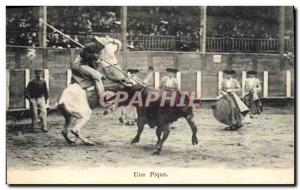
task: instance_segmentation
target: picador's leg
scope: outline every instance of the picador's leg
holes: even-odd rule
[[[102,80],[100,81],[98,80],[100,79],[96,80],[95,81],[95,86],[99,97],[99,101],[100,103],[100,98],[101,94],[105,91],[104,88],[104,86]]]
[[[170,132],[169,128],[169,124],[165,124],[167,125],[160,126],[159,125],[157,129],[158,131],[156,132],[158,139],[158,141],[156,145],[155,150],[152,154],[160,154],[161,150],[162,150],[163,144],[168,137]],[[160,139],[160,131],[162,135],[162,139]]]
[[[131,144],[139,142],[141,133],[143,132],[144,127],[145,123],[143,119],[141,118],[137,120],[137,124],[138,128],[137,133],[133,140],[132,139]]]
[[[81,65],[80,68],[82,71],[87,73],[94,79],[95,83],[96,90],[99,97],[99,104],[101,104],[100,99],[101,94],[104,92],[104,87],[102,79],[103,75],[99,72],[93,68],[86,65]]]

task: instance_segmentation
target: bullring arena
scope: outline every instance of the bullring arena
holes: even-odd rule
[[[136,68],[141,71],[136,75],[142,78],[148,73],[148,67],[153,65],[154,71],[150,84],[158,89],[160,80],[166,73],[165,68],[178,68],[177,77],[181,91],[196,91],[195,122],[198,128],[198,145],[192,146],[191,131],[187,122],[182,118],[172,124],[172,129],[161,154],[157,156],[151,154],[156,142],[155,130],[146,126],[138,144],[129,143],[137,132],[137,126],[123,126],[119,123],[120,109],[103,117],[103,108],[94,109],[91,117],[87,124],[82,128],[82,134],[88,139],[95,142],[95,146],[87,146],[78,140],[73,144],[66,143],[61,133],[65,120],[59,111],[50,111],[50,107],[56,103],[62,92],[71,82],[72,73],[71,69],[75,58],[80,52],[79,48],[68,48],[48,47],[40,38],[41,46],[35,47],[25,45],[7,44],[6,51],[6,106],[7,120],[6,133],[7,169],[12,171],[17,170],[31,171],[49,168],[71,167],[82,168],[105,167],[152,167],[156,168],[167,167],[191,168],[264,169],[293,169],[295,149],[294,80],[295,76],[293,61],[286,57],[288,51],[293,51],[293,40],[288,40],[284,38],[286,27],[278,17],[279,38],[255,40],[258,48],[253,49],[254,40],[237,38],[232,40],[209,37],[205,40],[201,38],[197,43],[198,47],[197,51],[181,51],[176,48],[176,44],[171,37],[145,35],[141,42],[144,46],[144,50],[137,50],[123,49],[117,56],[119,62],[125,70],[129,68]],[[233,69],[237,71],[236,77],[241,84],[243,90],[238,96],[243,97],[245,90],[243,85],[247,76],[245,71],[254,70],[258,72],[258,77],[262,83],[262,101],[264,110],[262,114],[254,117],[251,124],[247,124],[237,131],[224,131],[225,126],[214,118],[211,106],[216,101],[225,69]],[[48,112],[48,126],[49,130],[46,134],[39,129],[31,130],[31,123],[28,100],[24,98],[24,90],[30,79],[34,77],[35,68],[43,68],[43,77],[46,81],[49,91]],[[207,15],[206,8],[200,8],[200,20],[210,23],[214,16],[209,16],[209,20],[203,16],[203,10]],[[46,19],[47,7],[37,7],[40,18]],[[279,16],[290,11],[289,7],[283,8],[277,7]],[[128,43],[124,37],[124,32],[116,36],[123,42]],[[43,26],[39,32],[46,33],[52,30]],[[121,8],[120,20],[124,21],[124,7]],[[108,35],[105,33],[94,33],[98,35]],[[94,34],[90,34],[85,37],[90,38]]]

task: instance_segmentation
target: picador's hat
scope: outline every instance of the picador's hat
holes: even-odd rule
[[[128,72],[132,74],[138,73],[140,71],[137,69],[127,69]]]
[[[166,70],[167,72],[176,73],[178,72],[178,70],[173,68],[167,68]]]
[[[42,73],[43,71],[43,69],[35,69],[34,73],[37,74],[38,73]]]
[[[256,75],[258,73],[255,71],[247,71],[247,74],[250,75]]]
[[[149,66],[148,69],[148,70],[153,71],[154,69],[154,67],[153,66]]]
[[[223,73],[228,75],[232,75],[236,74],[236,71],[234,70],[224,70]]]
[[[113,12],[107,12],[107,15],[114,17],[117,15]]]
[[[107,38],[103,37],[94,36],[95,40],[101,44],[104,45],[106,43],[106,39]]]

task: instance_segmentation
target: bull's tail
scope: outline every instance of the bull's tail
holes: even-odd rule
[[[49,106],[49,109],[48,114],[49,114],[58,110],[59,108],[59,104],[57,100],[54,104]]]

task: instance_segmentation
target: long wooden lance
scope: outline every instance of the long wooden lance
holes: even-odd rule
[[[66,38],[70,40],[78,45],[82,48],[86,47],[77,41],[73,39],[68,35],[65,34],[51,25],[44,21],[42,20],[44,19],[39,19],[39,21],[55,31],[56,32],[57,32]]]
[[[66,38],[70,40],[78,45],[82,48],[86,47],[85,46],[77,41],[73,39],[68,35],[64,34],[64,33],[57,29],[53,26],[49,24],[42,19],[39,19],[39,21],[47,26],[60,34]],[[145,84],[144,84],[135,78],[130,75],[126,72],[125,72],[121,69],[116,66],[108,61],[105,60],[101,58],[99,59],[101,60],[118,70],[124,74],[128,77],[135,81],[139,84],[143,86],[145,86]]]

